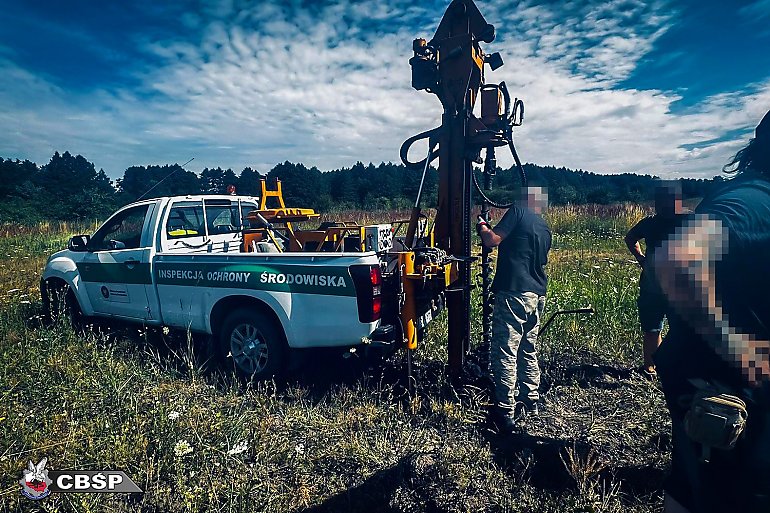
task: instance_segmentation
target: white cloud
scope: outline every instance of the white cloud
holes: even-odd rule
[[[435,96],[411,90],[409,61],[413,37],[431,37],[443,12],[409,2],[368,1],[301,8],[296,4],[262,2],[247,9],[216,1],[203,13],[186,15],[181,23],[200,34],[199,42],[145,41],[142,48],[161,64],[141,72],[142,88],[97,91],[81,95],[60,88],[9,60],[1,61],[0,120],[9,129],[0,140],[0,155],[46,162],[54,150],[81,153],[116,178],[128,165],[181,162],[195,156],[195,166],[270,169],[277,161],[290,160],[329,169],[363,161],[397,161],[400,143],[409,136],[440,123],[441,107]],[[623,89],[619,87],[676,19],[676,12],[664,3],[629,0],[538,5],[526,1],[513,8],[508,1],[479,2],[480,9],[497,28],[498,39],[487,49],[503,53],[507,66],[486,76],[491,81],[505,80],[513,94],[526,100],[526,123],[516,133],[519,153],[525,161],[605,172],[645,172],[663,175],[713,175],[744,141],[740,139],[715,142],[729,132],[753,127],[770,104],[770,83],[755,84],[750,92],[732,91],[707,99],[683,114],[670,112],[679,95],[670,92]],[[512,163],[501,151],[497,155],[502,166]]]

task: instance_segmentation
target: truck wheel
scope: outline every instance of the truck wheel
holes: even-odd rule
[[[46,289],[44,295],[44,314],[47,321],[51,323],[55,323],[62,319],[64,320],[76,331],[82,330],[85,323],[85,319],[76,297],[74,293],[67,284],[61,284],[50,282],[46,282]]]
[[[237,373],[249,379],[258,380],[269,379],[282,371],[285,357],[285,344],[280,329],[273,320],[257,310],[247,309],[239,309],[230,314],[224,321],[220,334],[219,346],[222,359],[226,366],[234,368]]]

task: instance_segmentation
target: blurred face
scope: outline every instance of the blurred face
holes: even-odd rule
[[[682,212],[683,209],[681,196],[669,189],[664,188],[660,188],[656,190],[655,201],[655,208],[657,213],[661,215],[674,215]]]
[[[657,184],[655,188],[655,208],[658,215],[670,216],[681,213],[683,209],[680,184],[676,181],[662,181]]]
[[[673,213],[674,209],[675,198],[673,195],[667,194],[663,192],[657,192],[655,198],[655,208],[657,213],[663,215],[669,214]]]
[[[541,213],[546,210],[548,204],[547,189],[543,187],[527,187],[521,191],[521,201],[530,209],[537,213]]]

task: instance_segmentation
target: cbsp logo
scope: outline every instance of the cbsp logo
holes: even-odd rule
[[[22,494],[31,499],[36,500],[42,499],[54,492],[61,493],[144,493],[124,472],[108,470],[84,471],[73,470],[67,471],[45,470],[47,458],[43,457],[36,466],[30,461],[27,469],[23,471],[23,477],[19,482],[22,486]]]

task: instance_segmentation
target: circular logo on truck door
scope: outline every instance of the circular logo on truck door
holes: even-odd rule
[[[102,295],[105,299],[108,299],[110,295],[110,291],[109,290],[106,286],[102,286],[100,290]]]

